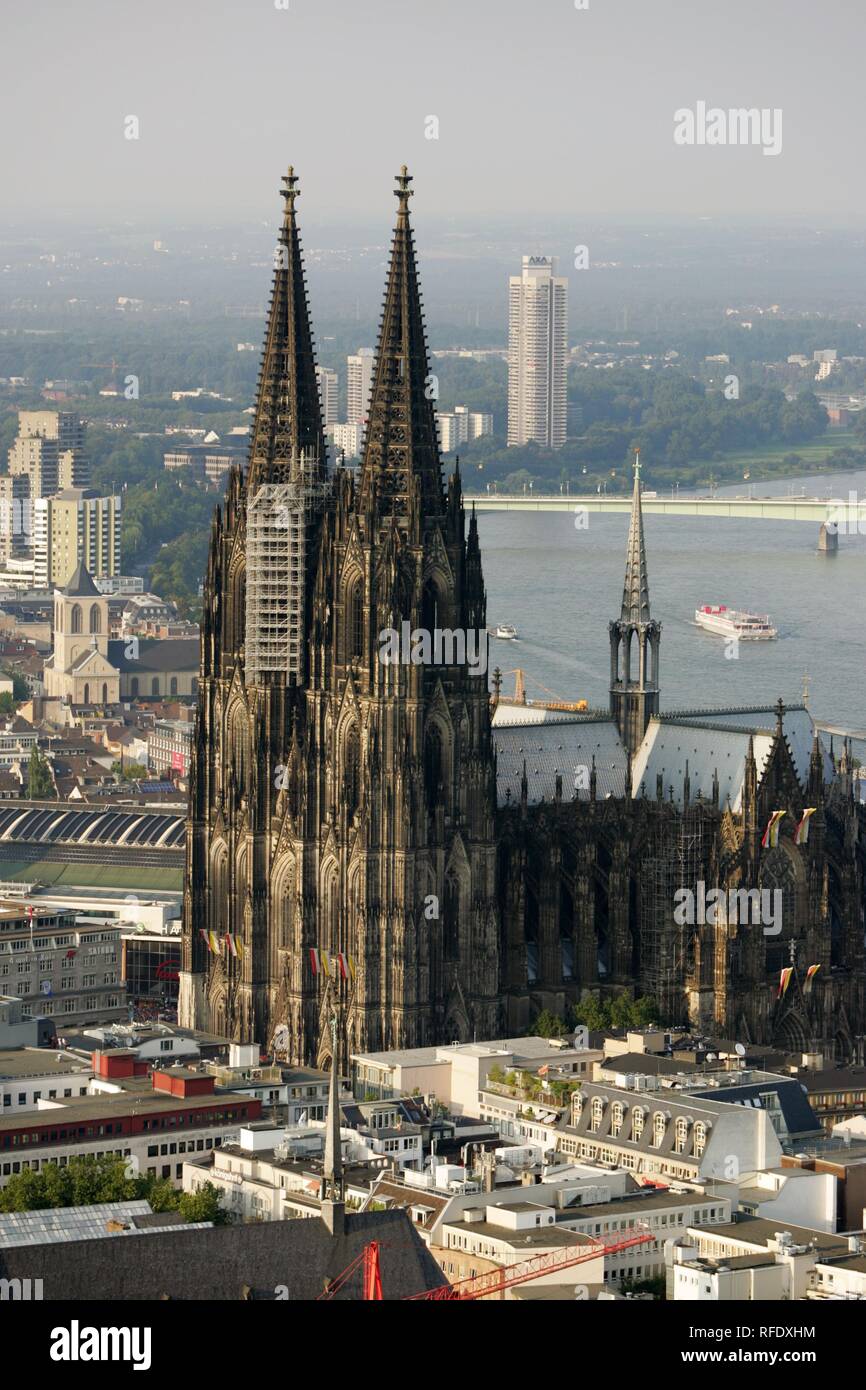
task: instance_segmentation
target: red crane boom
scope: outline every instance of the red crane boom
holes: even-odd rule
[[[644,1226],[635,1226],[631,1235],[609,1244],[593,1241],[591,1246],[577,1253],[572,1249],[538,1255],[512,1266],[505,1266],[487,1273],[410,1296],[407,1301],[442,1301],[478,1299],[535,1279],[541,1275],[567,1269],[602,1255],[613,1254],[625,1249],[654,1241],[656,1236]]]

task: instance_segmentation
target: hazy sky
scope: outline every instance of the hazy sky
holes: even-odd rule
[[[765,219],[799,214],[820,225],[866,218],[862,147],[866,94],[863,76],[866,5],[862,0],[591,0],[583,11],[567,0],[288,0],[287,11],[270,0],[4,0],[0,30],[5,58],[0,89],[2,203],[14,217],[72,213],[77,217],[273,218],[281,172],[291,160],[302,178],[301,214],[308,219],[390,217],[392,174],[404,160],[416,177],[416,213],[473,219],[526,209],[534,216],[664,215],[689,217],[725,213]],[[673,141],[674,111],[701,102],[720,107],[782,108],[782,153],[770,158],[759,148],[678,147]],[[133,114],[141,122],[138,141],[124,139],[124,119]],[[439,139],[425,139],[425,119],[438,117]]]

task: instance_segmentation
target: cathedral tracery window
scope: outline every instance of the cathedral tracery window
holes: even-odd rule
[[[101,631],[101,615],[99,605],[95,603],[90,607],[89,622],[89,628],[90,634],[99,634]]]
[[[574,945],[573,900],[570,892],[566,884],[562,883],[560,887],[559,914],[559,929],[562,976],[565,981],[574,978]]]
[[[450,873],[446,875],[445,884],[443,920],[445,954],[447,959],[456,959],[459,955],[459,929],[460,893],[458,880],[454,874]]]
[[[72,634],[80,634],[82,631],[82,607],[77,603],[72,606],[71,615],[70,630]]]
[[[526,957],[527,983],[531,984],[537,981],[539,977],[539,951],[538,936],[539,912],[537,896],[531,887],[527,885],[524,908],[524,937],[526,945]]]
[[[769,911],[773,928],[781,928],[765,935],[766,949],[766,969],[774,973],[790,962],[787,941],[798,934],[800,886],[801,881],[796,862],[788,849],[781,844],[763,854],[761,863],[759,882],[762,893],[769,892],[772,896],[767,900],[762,899],[762,913]],[[763,906],[766,900],[769,907]]]
[[[358,808],[360,801],[360,741],[357,727],[353,726],[346,737],[344,753],[344,766],[343,791],[346,813],[349,818],[353,817]]]
[[[426,728],[424,748],[424,776],[425,792],[428,809],[432,811],[436,808],[442,795],[443,768],[442,738],[438,727],[432,723]]]
[[[347,603],[347,659],[358,658],[362,657],[364,650],[365,633],[364,612],[364,591],[363,580],[359,577],[354,583],[349,593]]]

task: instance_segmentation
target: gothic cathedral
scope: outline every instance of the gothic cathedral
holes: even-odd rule
[[[349,1054],[525,1032],[541,1008],[563,1015],[585,994],[651,994],[668,1024],[683,1023],[707,1035],[861,1058],[864,1021],[864,812],[854,796],[850,749],[835,760],[801,704],[659,712],[660,626],[651,616],[638,468],[636,472],[621,614],[611,625],[610,709],[575,713],[507,702],[486,677],[486,601],[476,518],[464,510],[459,470],[443,481],[409,204],[411,181],[404,167],[397,179],[397,211],[360,467],[328,467],[291,169],[283,180],[284,210],[247,467],[232,471],[224,505],[215,512],[207,568],[187,841],[180,1023],[275,1048],[294,1062],[323,1062],[330,1056],[330,1017],[338,1004]],[[769,890],[782,904],[777,927],[675,910],[678,889]],[[384,658],[383,633],[467,634],[435,661]],[[469,633],[481,644],[484,661],[469,661]]]

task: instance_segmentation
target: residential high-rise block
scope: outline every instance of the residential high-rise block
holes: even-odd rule
[[[120,574],[121,497],[117,496],[99,496],[96,492],[81,488],[68,488],[51,497],[36,498],[33,504],[33,524],[32,547],[35,569],[34,578],[37,588],[63,586],[77,565],[84,564],[90,574],[98,579]]]
[[[323,423],[326,427],[337,422],[338,418],[338,402],[339,380],[336,372],[327,368],[317,367],[316,372],[319,388]]]
[[[9,450],[9,474],[15,476],[27,476],[30,481],[30,494],[32,498],[49,496],[62,487],[87,486],[87,464],[84,452],[84,425],[75,413],[50,411],[19,411],[19,433]]]
[[[357,353],[347,358],[347,423],[362,423],[366,421],[371,389],[374,363],[374,351],[370,348],[359,348]]]
[[[508,446],[524,445],[533,441],[545,447],[555,449],[562,447],[566,439],[567,407],[567,279],[556,276],[556,258],[526,255],[522,259],[521,275],[509,277],[508,418]]]

